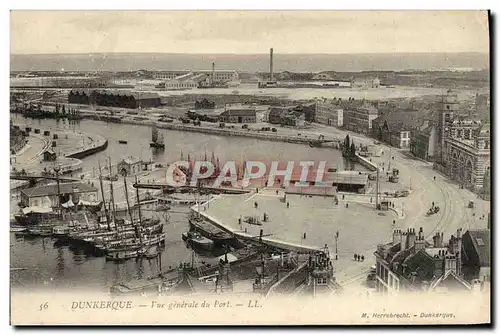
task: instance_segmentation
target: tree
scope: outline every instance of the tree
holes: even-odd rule
[[[346,135],[344,142],[344,150],[347,150],[350,146],[350,140],[349,135]]]
[[[356,152],[356,150],[354,142],[352,142],[350,147],[349,154],[350,157],[354,157]]]

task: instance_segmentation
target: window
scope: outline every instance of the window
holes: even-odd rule
[[[484,246],[484,241],[480,238],[476,238],[476,243],[477,241],[478,246]]]

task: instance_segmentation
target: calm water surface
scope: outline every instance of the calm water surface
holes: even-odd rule
[[[225,137],[195,133],[164,130],[159,130],[164,136],[166,146],[165,151],[158,153],[153,152],[149,145],[151,130],[148,126],[112,124],[90,120],[84,120],[76,124],[53,120],[36,120],[26,119],[20,116],[12,116],[14,124],[27,124],[40,127],[58,127],[101,135],[109,141],[108,148],[104,151],[83,159],[83,171],[90,171],[109,157],[116,162],[128,156],[137,156],[147,160],[151,158],[158,162],[172,162],[178,160],[182,151],[185,157],[189,154],[201,159],[205,153],[210,157],[212,152],[222,161],[233,159],[238,160],[307,160],[318,161],[325,160],[342,168],[343,164],[339,151],[331,149],[312,148],[302,145],[264,141],[255,139],[231,137]],[[118,264],[106,261],[104,257],[97,257],[69,246],[59,245],[54,238],[44,238],[28,239],[19,237],[11,232],[11,268],[23,268],[11,271],[12,286],[30,288],[44,287],[49,288],[93,288],[106,291],[115,283],[134,278],[143,278],[156,273],[159,269],[157,260],[131,260]],[[188,229],[187,215],[188,211],[187,207],[174,207],[164,230],[167,234],[166,247],[161,256],[163,271],[170,266],[176,266],[181,262],[190,261],[191,251],[187,249],[180,235]],[[118,144],[118,140],[128,140],[128,145]]]

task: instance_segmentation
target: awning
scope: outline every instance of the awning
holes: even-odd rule
[[[27,207],[22,209],[23,214],[36,213],[51,213],[53,208],[39,207],[33,206],[35,207]]]
[[[75,206],[71,199],[69,201],[61,205],[64,208],[68,208],[73,207]]]

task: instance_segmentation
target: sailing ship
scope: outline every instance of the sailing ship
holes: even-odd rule
[[[163,135],[158,133],[158,128],[155,126],[153,126],[152,129],[152,139],[150,143],[150,147],[157,148],[161,148],[159,149],[165,148],[164,139],[163,140]]]

